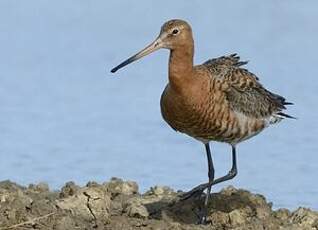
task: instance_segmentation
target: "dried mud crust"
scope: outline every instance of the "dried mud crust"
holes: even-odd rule
[[[299,208],[292,212],[286,209],[272,210],[271,206],[262,195],[254,194],[245,190],[228,187],[217,193],[213,193],[209,206],[208,225],[197,225],[198,215],[202,206],[203,197],[191,198],[182,202],[177,198],[180,194],[167,187],[161,187],[155,186],[142,195],[138,191],[138,185],[134,182],[114,178],[102,184],[90,182],[84,187],[77,186],[73,182],[69,182],[59,191],[50,191],[45,183],[23,187],[9,181],[0,182],[0,229],[49,229],[66,230],[79,229],[93,229],[120,230],[124,229],[153,230],[197,230],[209,229],[216,230],[223,229],[244,230],[248,229],[255,230],[262,229],[311,230],[318,229],[318,212],[305,208]]]

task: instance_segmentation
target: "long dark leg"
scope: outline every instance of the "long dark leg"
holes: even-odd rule
[[[209,183],[208,181],[209,186],[207,188],[207,192],[204,204],[204,207],[202,216],[200,221],[203,225],[206,221],[207,213],[207,208],[208,202],[210,195],[212,185],[214,178],[215,171],[214,169],[213,162],[210,149],[209,143],[206,143],[205,146],[207,156],[208,164],[208,171]]]
[[[230,171],[225,176],[218,178],[217,179],[213,181],[212,185],[213,185],[229,180],[234,178],[237,174],[237,165],[236,150],[235,146],[232,146],[232,166]]]
[[[200,194],[207,188],[213,185],[229,180],[233,178],[237,175],[237,167],[236,150],[235,146],[232,146],[232,166],[230,171],[226,175],[216,179],[211,182],[209,180],[209,183],[200,184],[200,185],[194,188],[190,191],[182,195],[181,194],[181,199],[184,200],[189,198],[194,195]]]

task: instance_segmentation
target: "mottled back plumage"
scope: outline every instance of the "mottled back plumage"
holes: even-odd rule
[[[269,118],[274,115],[278,120],[282,117],[287,117],[291,118],[292,117],[282,112],[282,110],[286,109],[285,105],[292,104],[286,101],[284,97],[273,93],[265,89],[260,83],[258,77],[241,66],[247,64],[247,61],[240,61],[238,54],[233,54],[228,56],[224,56],[206,61],[203,65],[207,67],[213,77],[218,79],[222,83],[227,85],[225,92],[228,102],[233,110],[240,112],[249,117],[258,118]],[[276,122],[275,118],[272,122]]]

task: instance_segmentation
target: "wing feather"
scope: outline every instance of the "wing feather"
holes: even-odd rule
[[[272,93],[263,87],[256,76],[254,74],[243,68],[240,66],[247,64],[246,60],[242,62],[237,54],[233,54],[228,56],[224,56],[209,60],[203,64],[210,71],[212,76],[222,83],[228,85],[224,88],[227,100],[231,108],[236,111],[244,114],[247,116],[257,118],[268,118],[274,115],[278,115],[290,118],[290,116],[281,112],[285,109],[285,105],[291,104],[293,103],[286,102],[285,98],[277,94]]]

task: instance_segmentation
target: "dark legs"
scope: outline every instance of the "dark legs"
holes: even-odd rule
[[[218,178],[217,179],[213,181],[212,185],[213,185],[229,180],[233,178],[237,175],[237,165],[236,154],[236,150],[235,146],[232,146],[232,167],[230,171],[225,176]]]
[[[236,150],[235,146],[232,146],[232,166],[230,171],[226,175],[221,177],[214,180],[214,169],[210,151],[209,144],[205,144],[208,159],[209,173],[208,172],[209,178],[209,182],[207,183],[201,184],[190,191],[182,195],[181,198],[183,200],[187,199],[194,195],[201,195],[204,190],[208,188],[207,194],[204,205],[206,209],[207,205],[211,189],[211,186],[231,179],[235,177],[237,174],[237,167]]]
[[[207,156],[208,164],[208,174],[209,180],[207,188],[207,194],[205,198],[204,207],[203,213],[201,218],[200,223],[203,224],[206,222],[207,212],[207,208],[208,202],[210,195],[212,184],[214,180],[214,174],[215,170],[214,169],[213,162],[210,149],[209,143],[206,143],[205,146]]]

